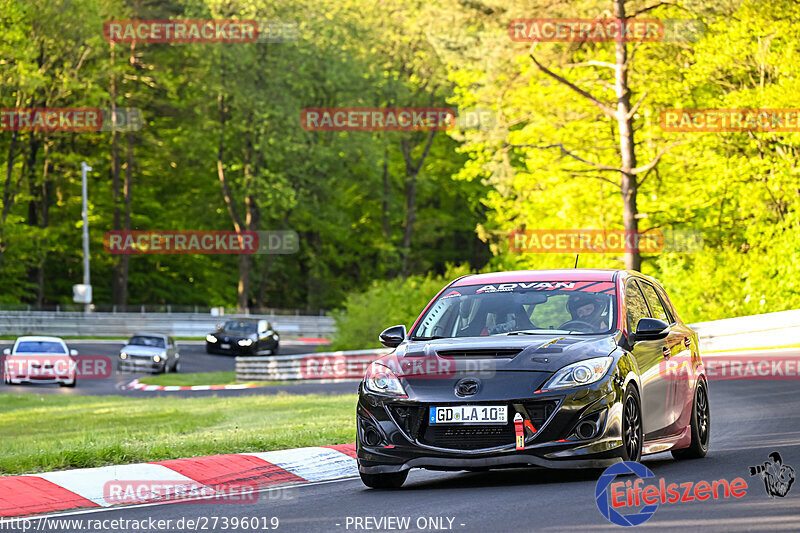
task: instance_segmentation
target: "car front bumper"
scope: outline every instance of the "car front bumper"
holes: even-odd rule
[[[357,454],[360,472],[367,474],[399,472],[413,468],[424,468],[434,470],[462,470],[536,466],[554,468],[604,468],[621,460],[622,442],[622,391],[615,379],[608,379],[584,388],[540,393],[533,397],[480,402],[475,405],[508,404],[509,420],[506,425],[494,427],[491,431],[481,426],[453,425],[451,431],[438,424],[427,424],[425,413],[430,406],[469,403],[464,401],[424,402],[377,396],[360,389],[357,413]],[[516,450],[513,418],[516,411],[532,422],[536,432],[526,431],[524,449]],[[587,420],[595,422],[596,432],[591,438],[579,438],[575,427]],[[400,416],[415,409],[426,419],[417,421],[413,415]]]
[[[148,371],[155,372],[163,370],[166,364],[166,360],[163,359],[156,363],[152,358],[134,358],[130,357],[127,359],[119,359],[117,365],[118,369],[121,371]]]
[[[208,353],[211,353],[227,355],[250,355],[254,354],[256,347],[254,343],[248,346],[242,346],[238,345],[237,341],[233,341],[229,342],[230,348],[222,348],[220,342],[214,343],[210,343],[206,340],[206,348]]]
[[[9,382],[14,385],[21,384],[68,384],[75,381],[75,376],[9,376]]]

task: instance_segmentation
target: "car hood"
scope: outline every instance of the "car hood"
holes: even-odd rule
[[[50,359],[63,358],[67,358],[71,359],[72,357],[67,354],[39,353],[32,353],[27,352],[23,353],[13,353],[9,355],[3,355],[3,358],[14,357],[23,358],[21,357],[38,358],[46,358]]]
[[[256,335],[255,333],[245,334],[238,332],[216,331],[210,334],[214,336],[219,340],[223,341],[223,342],[240,340],[241,339],[252,339]]]
[[[144,355],[146,356],[159,355],[163,354],[166,350],[165,348],[161,348],[148,346],[136,345],[126,345],[120,350],[132,355]]]
[[[564,366],[581,360],[610,354],[618,344],[616,334],[596,335],[535,335],[476,337],[457,339],[440,339],[428,341],[410,341],[399,346],[395,352],[377,360],[397,372],[410,399],[431,400],[466,400],[455,395],[455,385],[463,378],[478,378],[482,384],[477,394],[469,397],[468,401],[478,401],[529,397],[551,377],[553,373]]]

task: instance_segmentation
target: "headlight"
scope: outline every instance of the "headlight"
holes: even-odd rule
[[[611,356],[606,356],[580,361],[566,366],[557,371],[553,377],[540,389],[542,390],[549,390],[591,384],[601,379],[607,372],[613,360]]]
[[[388,394],[405,396],[406,392],[396,375],[386,366],[376,363],[372,363],[368,368],[364,379],[365,387],[368,391],[383,394]]]
[[[206,338],[206,341],[210,343],[215,343],[217,342],[217,338],[214,335],[208,334]]]
[[[123,352],[120,352],[119,357],[124,360],[125,358],[126,360],[128,356],[127,353]]]
[[[251,339],[243,339],[238,341],[238,345],[243,347],[252,345],[253,344],[253,340]]]
[[[162,357],[158,355],[154,355],[156,356],[153,356],[153,359],[156,363],[160,362]]]

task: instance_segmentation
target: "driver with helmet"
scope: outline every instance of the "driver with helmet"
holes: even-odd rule
[[[576,293],[569,296],[567,304],[567,309],[572,317],[572,322],[582,322],[593,326],[597,332],[606,331],[609,326],[603,314],[606,310],[608,298],[602,295],[587,293]]]

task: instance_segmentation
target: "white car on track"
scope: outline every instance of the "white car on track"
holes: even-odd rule
[[[24,336],[17,339],[12,348],[4,348],[2,366],[3,382],[8,385],[13,385],[27,383],[57,383],[61,386],[68,387],[74,387],[77,380],[77,363],[73,357],[79,353],[75,350],[70,350],[62,339],[57,337],[37,336]]]

